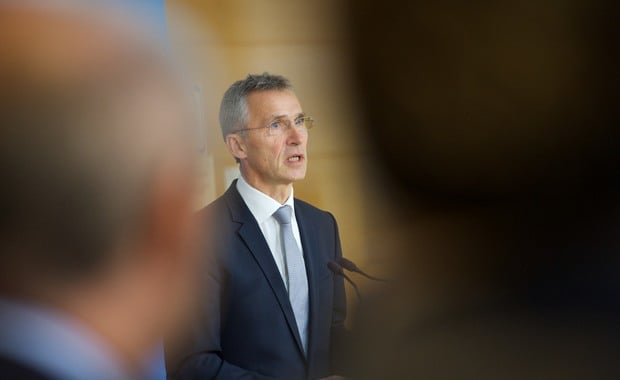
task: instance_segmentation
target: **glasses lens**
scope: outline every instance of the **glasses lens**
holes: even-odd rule
[[[275,120],[266,127],[268,135],[275,136],[276,136],[280,135],[284,133],[288,126],[286,120]]]
[[[310,117],[305,117],[304,120],[304,124],[305,128],[309,130],[310,129],[314,126],[314,119],[313,119]]]
[[[267,134],[271,136],[279,136],[283,134],[293,127],[300,131],[306,131],[310,129],[314,126],[314,120],[310,117],[304,117],[302,123],[297,122],[297,124],[285,119],[281,120],[277,120],[273,122],[265,128],[267,130]]]

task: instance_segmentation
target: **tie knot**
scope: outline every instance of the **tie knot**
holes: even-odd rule
[[[281,207],[273,214],[273,215],[276,220],[281,224],[290,224],[291,222],[291,216],[292,210],[290,206],[286,205]]]

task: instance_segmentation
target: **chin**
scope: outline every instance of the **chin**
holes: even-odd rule
[[[291,173],[290,172],[287,176],[287,179],[292,182],[303,180],[306,176],[306,171],[304,170],[302,171],[298,171]]]
[[[295,181],[297,181],[305,179],[306,175],[305,171],[304,173],[292,176],[292,180]]]

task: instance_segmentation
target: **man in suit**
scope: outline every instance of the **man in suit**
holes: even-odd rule
[[[209,258],[204,314],[199,317],[190,355],[185,355],[179,374],[180,379],[317,379],[332,375],[334,370],[331,352],[345,333],[346,304],[343,277],[333,275],[327,264],[342,257],[337,224],[332,215],[293,197],[293,182],[303,179],[306,173],[308,132],[314,121],[305,114],[287,79],[281,76],[266,74],[252,75],[233,84],[224,95],[220,110],[220,123],[227,148],[240,165],[240,176],[221,197],[208,206],[202,213],[210,228],[212,242]],[[290,220],[282,221],[278,215],[284,211]]]
[[[76,9],[31,2],[11,2],[0,5],[0,179],[0,364],[0,379],[117,380],[141,378],[148,360],[164,334],[172,334],[185,321],[193,291],[197,289],[200,231],[192,205],[197,193],[191,141],[187,131],[191,119],[177,71],[161,48],[132,24],[122,23],[99,10]]]

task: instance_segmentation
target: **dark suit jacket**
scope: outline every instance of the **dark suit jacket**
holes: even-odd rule
[[[345,335],[346,302],[343,277],[334,275],[328,268],[327,263],[342,256],[337,224],[333,216],[295,198],[295,212],[300,231],[309,285],[309,337],[307,358],[303,353],[293,311],[282,279],[266,241],[255,219],[238,192],[235,181],[224,195],[208,206],[202,213],[209,226],[209,249],[203,311],[192,334],[192,348],[184,359],[178,374],[180,379],[282,379],[289,380],[316,379],[333,374],[330,351]]]
[[[60,380],[56,378],[48,376],[40,372],[25,365],[4,357],[0,357],[0,379],[21,380]]]

